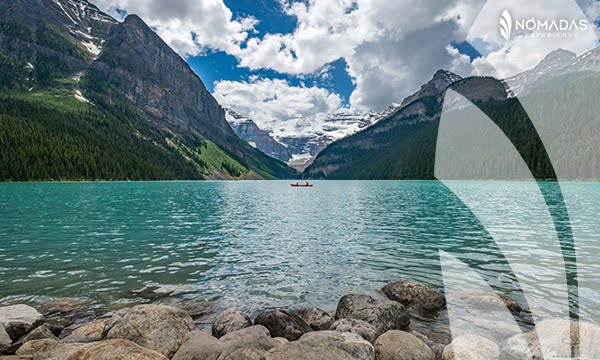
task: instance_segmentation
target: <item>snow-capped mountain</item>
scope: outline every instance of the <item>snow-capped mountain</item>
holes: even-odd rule
[[[434,74],[433,79],[422,85],[421,89],[414,94],[405,98],[400,107],[404,107],[424,97],[437,95],[444,90],[450,85],[455,82],[462,80],[462,77],[449,71],[445,70],[439,70]]]
[[[319,114],[311,116],[291,119],[283,121],[272,122],[272,128],[261,129],[253,120],[238,114],[231,110],[227,110],[227,119],[236,133],[260,150],[287,163],[291,166],[301,170],[308,166],[317,155],[326,147],[333,142],[354,134],[374,124],[380,120],[392,114],[399,108],[399,104],[393,104],[381,113],[374,112],[362,113],[356,113],[349,110],[344,110],[331,114]],[[284,146],[286,151],[280,148],[276,144]]]
[[[561,49],[556,50],[547,55],[535,68],[526,71],[504,80],[505,87],[511,96],[521,95],[529,90],[534,88],[545,81],[564,75],[577,72],[588,71],[600,71],[600,47],[597,47],[578,57],[575,53]]]
[[[575,53],[562,49],[558,49],[547,55],[535,68],[526,71],[504,80],[508,92],[510,96],[516,96],[521,94],[528,89],[529,86],[543,78],[557,72],[576,61],[577,57]]]
[[[268,155],[282,161],[287,162],[292,159],[292,155],[286,146],[275,140],[268,132],[263,130],[251,119],[243,116],[230,109],[225,109],[226,119],[236,134],[246,140],[250,145]]]
[[[97,7],[85,0],[52,0],[52,4],[58,8],[64,17],[63,23],[74,38],[78,40],[91,55],[95,60],[102,50],[106,35],[110,26],[116,24],[116,20],[102,12]]]

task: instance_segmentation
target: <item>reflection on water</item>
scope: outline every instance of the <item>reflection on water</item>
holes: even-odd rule
[[[132,291],[150,283],[159,286],[154,291],[180,296],[218,299],[224,305],[240,305],[254,309],[264,306],[312,305],[333,306],[342,295],[354,292],[375,292],[388,281],[410,279],[438,287],[442,285],[438,249],[457,255],[476,270],[495,288],[515,293],[518,287],[499,249],[469,210],[440,182],[350,181],[346,182],[317,182],[314,188],[291,188],[287,182],[185,182],[57,184],[0,184],[0,299],[37,295],[52,296],[88,296],[104,304],[136,296]],[[521,183],[470,183],[479,191],[520,191]],[[569,191],[600,193],[600,184],[572,184]],[[525,225],[506,224],[505,236],[521,237],[527,230]],[[499,218],[510,204],[498,204]],[[590,211],[589,216],[597,216],[600,204],[594,202],[597,211]],[[598,246],[586,244],[586,248],[597,253]],[[597,295],[598,288],[582,290]],[[520,206],[528,206],[526,198]]]

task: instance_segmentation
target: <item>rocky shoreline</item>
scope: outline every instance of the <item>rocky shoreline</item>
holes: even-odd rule
[[[445,297],[441,292],[421,284],[405,281],[387,284],[382,290],[382,297],[377,299],[369,295],[353,294],[342,296],[333,315],[317,308],[287,309],[266,309],[251,317],[240,309],[228,309],[214,314],[207,302],[186,302],[170,304],[145,304],[93,314],[82,304],[70,299],[59,299],[31,306],[23,304],[0,306],[0,360],[82,360],[86,359],[111,360],[119,359],[162,360],[367,360],[508,359],[543,358],[533,329],[524,335],[530,346],[524,346],[505,332],[501,337],[483,336],[477,330],[470,334],[468,329],[453,341],[448,326]],[[483,304],[492,312],[498,309],[509,309],[516,318],[528,316],[519,304],[508,296],[494,297],[475,291],[466,291],[467,301],[472,304]],[[556,328],[556,322],[548,321],[537,325],[538,332]],[[586,332],[600,335],[600,328],[587,324]],[[570,354],[555,354],[559,357],[568,358]],[[501,299],[500,305],[493,299]]]

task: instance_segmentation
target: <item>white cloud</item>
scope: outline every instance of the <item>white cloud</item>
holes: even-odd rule
[[[240,50],[240,45],[246,41],[256,25],[258,21],[251,17],[234,19],[231,10],[224,4],[223,0],[171,0],[167,1],[161,0],[91,0],[100,8],[119,18],[119,14],[114,9],[122,9],[129,13],[139,15],[172,47],[183,56],[200,54],[207,49],[221,50],[231,54],[238,54]]]
[[[319,114],[330,113],[338,110],[343,105],[340,96],[320,87],[292,86],[287,80],[275,79],[254,78],[247,82],[223,81],[215,83],[213,94],[220,104],[254,120],[262,129],[274,130],[280,123],[294,118],[311,116]]]
[[[507,76],[533,67],[549,52],[558,47],[563,47],[579,53],[590,47],[589,41],[564,41],[551,44],[517,39],[508,45],[497,41],[499,14],[482,12],[483,8],[498,7],[516,9],[524,15],[564,16],[565,9],[579,8],[573,0],[442,0],[420,2],[417,6],[413,0],[279,0],[284,12],[297,20],[297,28],[290,34],[269,34],[259,37],[253,32],[258,20],[251,18],[235,19],[222,0],[178,0],[172,1],[150,0],[95,0],[102,8],[117,7],[142,16],[172,46],[181,54],[197,54],[208,48],[224,51],[238,58],[240,66],[253,70],[268,69],[302,78],[306,75],[327,77],[327,65],[341,58],[345,59],[348,71],[356,87],[350,99],[351,108],[358,111],[380,110],[414,92],[440,68],[451,70],[463,75],[475,74]],[[485,57],[470,63],[468,58],[449,47],[451,41],[470,40]],[[600,2],[593,0],[577,0],[588,17],[596,20],[600,15]],[[250,83],[237,83],[239,88],[262,83],[256,79]],[[273,110],[270,115],[288,116],[284,112]],[[300,87],[298,92],[304,94],[307,88]]]
[[[571,32],[574,37],[543,38],[536,36],[532,37],[527,33],[514,33],[511,41],[506,41],[500,36],[499,25],[500,14],[505,10],[509,10],[512,15],[513,19],[535,19],[557,21],[564,19],[571,21],[579,21],[599,10],[600,4],[582,4],[588,12],[585,14],[574,0],[532,0],[525,2],[518,0],[490,0],[484,7],[469,31],[467,38],[485,57],[474,62],[474,74],[494,75],[503,79],[534,67],[549,53],[560,48],[572,51],[579,55],[597,46],[598,40],[591,20],[587,31],[581,30]]]

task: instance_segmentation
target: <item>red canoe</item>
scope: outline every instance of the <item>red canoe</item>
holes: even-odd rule
[[[313,187],[313,185],[308,183],[305,184],[301,184],[297,183],[295,184],[291,184],[292,187]]]

